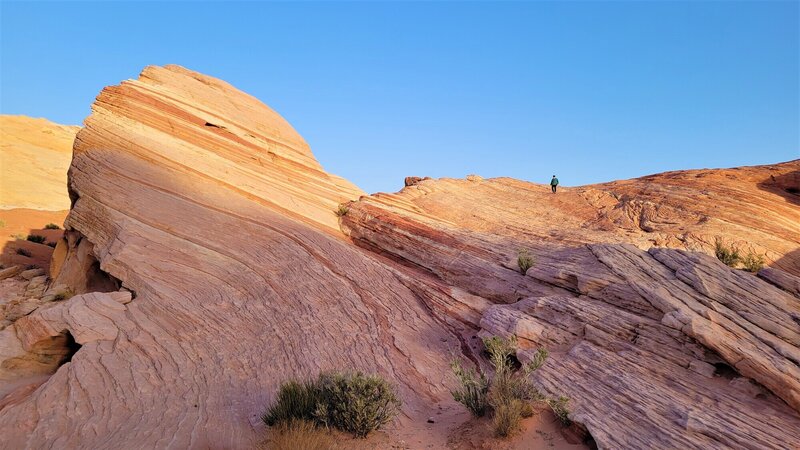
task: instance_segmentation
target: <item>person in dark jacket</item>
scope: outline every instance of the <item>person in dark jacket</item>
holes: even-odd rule
[[[555,175],[553,175],[553,176],[550,183],[552,192],[555,193],[556,193],[557,189],[557,185],[559,184],[559,180],[557,179]]]

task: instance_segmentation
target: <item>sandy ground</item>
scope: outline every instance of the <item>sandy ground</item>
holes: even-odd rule
[[[491,420],[488,416],[480,419],[473,418],[462,406],[454,403],[440,405],[441,409],[431,417],[434,423],[426,422],[415,424],[404,423],[401,429],[374,432],[366,439],[356,439],[345,433],[332,432],[338,445],[334,449],[378,450],[389,449],[405,449],[414,450],[421,449],[488,450],[516,450],[531,449],[576,450],[590,448],[581,442],[578,431],[570,427],[565,428],[549,410],[540,407],[535,416],[523,420],[521,431],[508,438],[498,438],[493,435]],[[269,431],[264,430],[265,438],[258,448],[267,449],[272,448],[268,435]]]

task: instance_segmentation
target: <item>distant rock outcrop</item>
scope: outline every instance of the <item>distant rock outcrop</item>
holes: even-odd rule
[[[2,170],[0,181],[0,210],[15,209],[19,208],[52,211],[63,211],[69,209],[70,203],[66,188],[67,178],[67,170],[70,164],[74,138],[80,127],[59,125],[44,119],[38,119],[22,116],[0,115],[0,166]]]
[[[10,265],[17,264],[27,265],[32,264],[47,268],[52,249],[44,244],[26,241],[26,237],[31,234],[47,237],[48,242],[56,242],[61,232],[43,229],[49,222],[61,226],[67,214],[70,204],[67,188],[67,171],[70,164],[74,139],[80,127],[59,125],[46,120],[22,116],[0,115],[0,197],[0,264]]]
[[[457,356],[484,365],[478,335],[517,335],[520,342],[518,358],[525,361],[533,349],[546,346],[552,354],[534,380],[548,394],[570,396],[570,417],[602,448],[792,448],[800,446],[800,302],[796,287],[800,209],[790,185],[800,162],[741,169],[680,172],[551,192],[547,187],[509,179],[412,179],[401,193],[366,196],[353,185],[322,170],[302,138],[274,111],[224,82],[175,66],[145,68],[139,78],[102,90],[76,140],[68,185],[73,203],[52,267],[52,282],[74,296],[15,303],[0,333],[0,381],[11,387],[0,392],[0,421],[5,427],[1,448],[84,447],[252,448],[266,433],[259,417],[281,381],[337,368],[379,372],[396,384],[403,403],[402,416],[389,426],[387,438],[413,448],[458,447],[468,415],[451,398],[450,360]],[[771,267],[757,275],[727,267],[708,254],[715,238],[765,256]],[[534,263],[523,275],[516,264],[519,250],[529,251]]]

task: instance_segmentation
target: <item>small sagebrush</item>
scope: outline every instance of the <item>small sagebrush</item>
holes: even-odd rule
[[[31,253],[27,250],[22,248],[17,248],[16,250],[16,254],[19,255],[27,257],[31,257]]]
[[[742,259],[742,263],[745,269],[750,272],[755,273],[764,268],[765,262],[764,256],[750,252]]]
[[[366,437],[370,432],[378,429],[389,422],[398,413],[401,403],[393,388],[388,382],[378,375],[367,375],[360,373],[340,373],[335,372],[321,374],[318,381],[322,402],[315,412],[315,418],[324,424],[351,433],[357,437]]]
[[[331,427],[351,433],[357,437],[365,437],[371,432],[388,423],[398,413],[401,403],[390,383],[378,375],[370,375],[359,372],[332,372],[320,374],[316,380],[306,382],[288,381],[280,387],[277,400],[268,410],[262,418],[266,424],[271,426],[297,419],[312,421],[321,426]]]
[[[527,250],[520,250],[518,253],[518,258],[517,260],[519,268],[522,274],[526,274],[527,270],[533,266],[534,262],[532,257]]]
[[[320,395],[319,390],[315,382],[302,382],[291,380],[282,384],[279,389],[278,395],[276,400],[261,419],[269,426],[273,426],[280,423],[284,423],[293,420],[313,420],[315,410],[320,399]]]
[[[459,387],[451,392],[453,399],[462,404],[476,417],[481,417],[485,415],[488,405],[487,397],[489,389],[489,380],[483,372],[477,372],[473,369],[465,369],[459,360],[453,360],[451,363],[452,370],[459,382]]]
[[[569,418],[569,412],[568,407],[569,397],[561,396],[556,399],[547,399],[546,402],[547,404],[559,420],[563,425],[568,426],[571,424],[571,420]]]
[[[349,206],[346,204],[340,204],[335,211],[335,213],[338,217],[342,217],[346,215],[349,211]]]
[[[44,236],[38,235],[27,235],[26,240],[31,242],[38,243],[43,243],[47,240]]]
[[[57,246],[57,243],[55,242],[48,242],[45,244],[49,247],[54,248]]]
[[[453,370],[459,381],[459,389],[452,391],[454,399],[465,405],[474,415],[479,416],[488,410],[492,410],[492,424],[496,436],[505,437],[512,435],[520,428],[521,420],[534,414],[533,404],[544,402],[555,410],[560,407],[556,414],[568,418],[568,411],[566,407],[567,397],[561,397],[557,400],[547,399],[532,383],[532,374],[544,364],[549,354],[545,349],[538,349],[528,362],[520,365],[516,358],[517,340],[514,335],[508,338],[494,336],[482,339],[494,372],[490,379],[481,372],[465,371],[457,361],[452,363]]]
[[[734,267],[740,262],[741,258],[738,248],[734,247],[733,246],[729,247],[724,244],[721,239],[715,239],[715,256],[722,262],[730,267]]]
[[[56,230],[60,229],[60,226],[54,223],[49,223],[43,228],[50,230]]]

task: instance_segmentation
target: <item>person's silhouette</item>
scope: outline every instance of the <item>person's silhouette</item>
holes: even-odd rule
[[[557,188],[558,183],[559,185],[559,181],[556,176],[557,175],[553,175],[553,176],[550,183],[552,192],[556,194]]]

